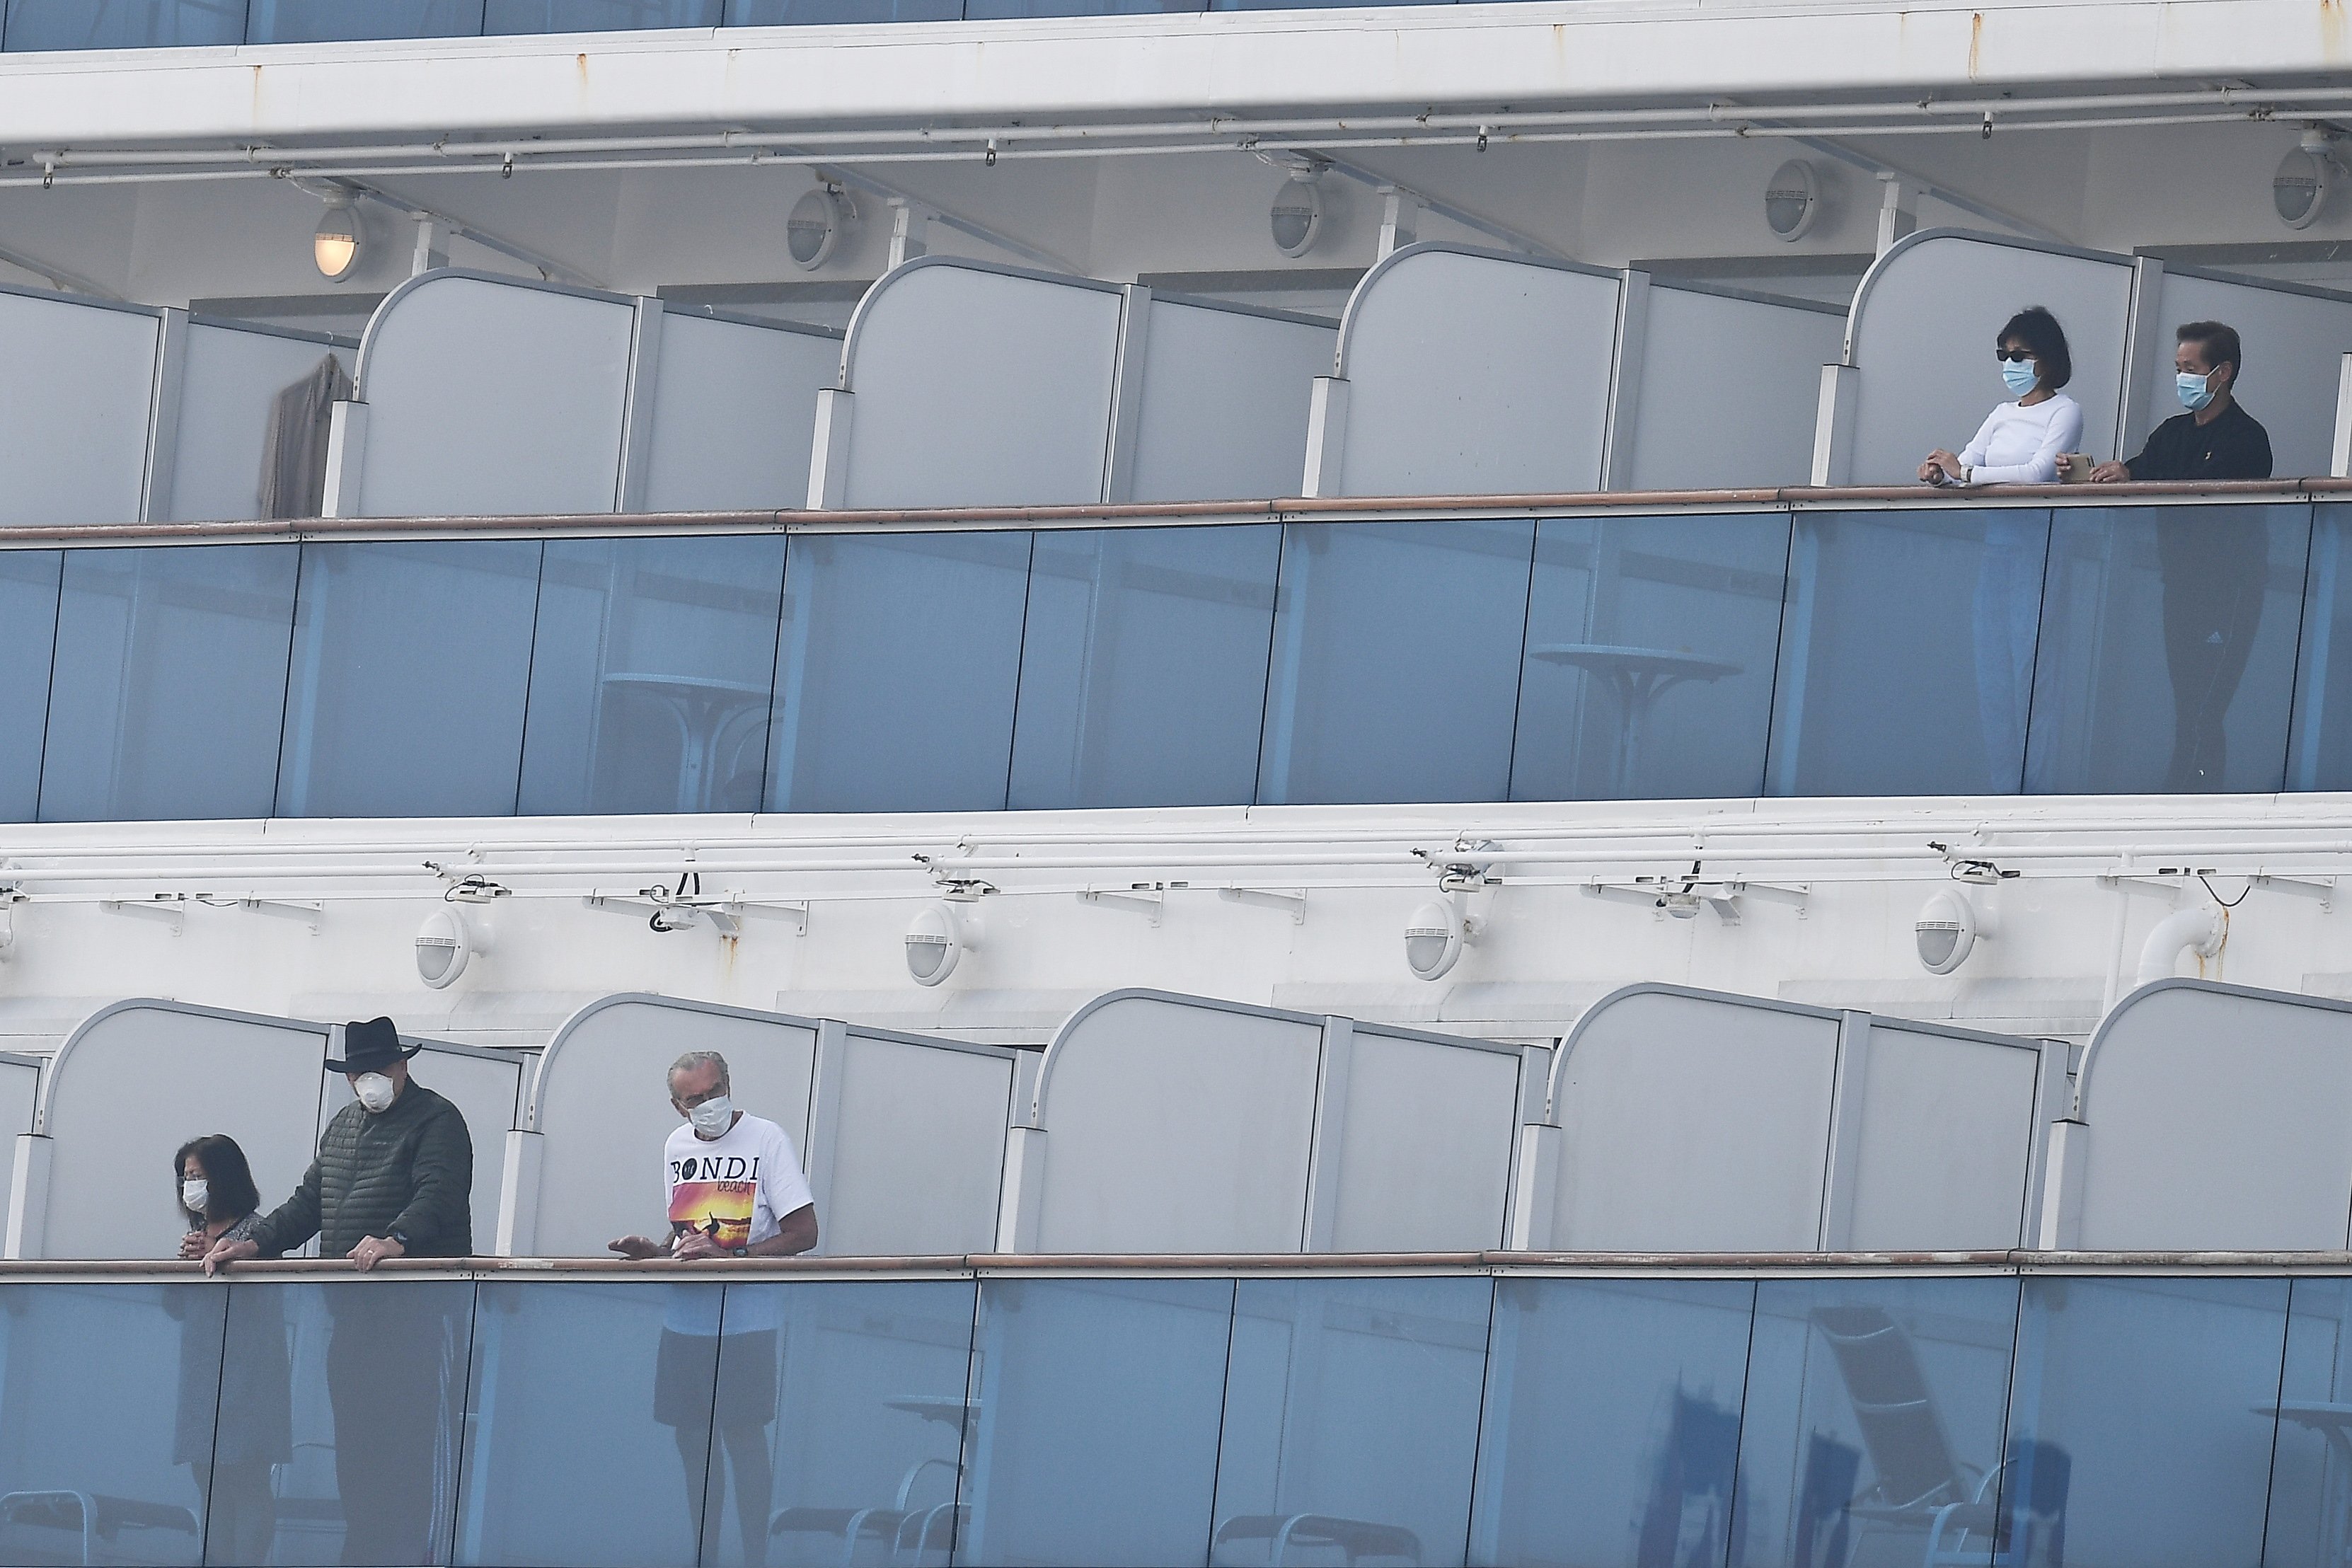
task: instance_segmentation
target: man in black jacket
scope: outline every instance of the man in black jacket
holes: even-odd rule
[[[2177,328],[2175,392],[2186,411],[2158,425],[2137,458],[2096,465],[2090,476],[2095,482],[2147,481],[2248,480],[2271,478],[2273,459],[2266,430],[2235,401],[2234,393],[2242,372],[2242,346],[2237,331],[2219,321],[2192,321]]]
[[[323,1257],[346,1257],[363,1273],[388,1257],[464,1258],[471,1252],[472,1145],[457,1107],[409,1077],[408,1060],[420,1047],[403,1046],[393,1021],[381,1018],[341,1026],[341,1057],[324,1065],[348,1079],[358,1100],[336,1113],[321,1135],[318,1156],[294,1194],[257,1226],[250,1239],[217,1245],[205,1260],[207,1272],[256,1255],[290,1253],[316,1236]],[[346,1525],[341,1561],[347,1564],[412,1565],[436,1562],[435,1459],[463,1371],[462,1338],[432,1287],[331,1286],[325,1292],[333,1328],[327,1346],[327,1383],[335,1431],[335,1468]]]

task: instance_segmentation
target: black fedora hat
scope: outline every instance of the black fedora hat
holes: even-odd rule
[[[378,1071],[394,1061],[415,1057],[421,1047],[403,1047],[395,1025],[386,1016],[362,1022],[353,1021],[340,1026],[342,1033],[343,1057],[341,1060],[331,1058],[324,1063],[328,1071],[352,1074]]]

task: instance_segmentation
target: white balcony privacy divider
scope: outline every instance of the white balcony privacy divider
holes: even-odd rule
[[[0,1164],[0,1215],[5,1215],[16,1183],[16,1154],[24,1139],[33,1131],[43,1058],[0,1052],[0,1129],[5,1129],[10,1137],[10,1157]]]
[[[191,1138],[218,1132],[234,1137],[248,1157],[265,1213],[286,1199],[309,1167],[326,1118],[352,1098],[345,1080],[326,1075],[328,1026],[145,998],[103,1007],[76,1028],[49,1061],[30,1132],[16,1139],[4,1255],[14,1258],[171,1258],[186,1226],[176,1205],[172,1153]],[[499,1135],[512,1121],[524,1056],[403,1038],[425,1049],[410,1063],[416,1080],[452,1099],[466,1118],[475,1148],[473,1203],[478,1250],[497,1223]]]
[[[1498,1247],[1506,1231],[1514,1119],[1542,1071],[1542,1050],[1155,992],[1111,992],[1081,1008],[1057,1031],[1010,1135],[998,1251],[1034,1253],[1255,1253],[1465,1250]]]
[[[1307,495],[1493,494],[1780,485],[1802,482],[1811,461],[1815,363],[1840,351],[1843,331],[1837,310],[1695,284],[1658,284],[1639,269],[1617,272],[1443,242],[1402,247],[1369,270],[1352,295],[1341,331],[1337,374],[1317,383],[1304,483]]]
[[[10,437],[0,455],[0,526],[254,518],[258,515],[262,449],[277,396],[331,353],[349,362],[348,349],[327,335],[190,317],[185,310],[116,303],[22,288],[0,287],[0,426]]]
[[[663,1142],[681,1124],[667,1096],[667,1068],[688,1050],[716,1050],[728,1059],[735,1104],[782,1125],[803,1160],[818,1208],[821,1252],[831,1255],[955,1255],[986,1250],[993,1236],[1007,1122],[1017,1087],[1024,1086],[1034,1052],[650,995],[620,994],[588,1005],[551,1038],[506,1155],[509,1227],[498,1236],[499,1255],[604,1256],[609,1240],[626,1234],[665,1235]]]
[[[2352,1224],[2352,1004],[2176,977],[2143,986],[2123,998],[2100,1024],[2079,1066],[2074,1113],[2052,1130],[2051,1182],[2041,1245],[2063,1248],[2179,1250],[2343,1250]]]
[[[413,278],[389,293],[367,325],[353,403],[339,406],[328,484],[328,513],[338,516],[580,513],[793,507],[804,492],[816,392],[833,377],[838,335],[827,329],[755,321],[666,306],[660,301],[445,268]]]
[[[2047,1042],[1666,985],[1637,984],[1612,993],[1585,1013],[1553,1064],[1546,1114],[1525,1130],[1512,1245],[1527,1250],[1738,1251],[1997,1249],[2022,1246],[2038,1195],[2040,1134],[2049,1097],[2063,1086],[2063,1055]]]
[[[1315,318],[945,257],[920,257],[886,274],[861,300],[842,350],[838,384],[821,399],[807,504],[824,509],[1025,505],[1262,498],[1294,488],[1312,377],[1329,367],[1337,329]]]

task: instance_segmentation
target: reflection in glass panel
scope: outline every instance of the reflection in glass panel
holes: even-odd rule
[[[2285,1328],[2288,1282],[2278,1279],[2075,1279],[2042,1277],[2025,1281],[2000,1510],[2003,1552],[2017,1551],[2019,1562],[2041,1562],[2060,1546],[2069,1568],[2202,1568],[2260,1560]]]
[[[218,1564],[436,1564],[447,1563],[475,1289],[467,1282],[372,1280],[327,1284],[262,1283],[246,1279],[230,1290],[214,1520],[205,1561]],[[248,1552],[257,1539],[270,1547],[266,1558]],[[274,1465],[274,1495],[265,1478]]]
[[[194,1564],[202,1561],[205,1508],[202,1486],[213,1441],[226,1289],[210,1284],[0,1285],[0,1561],[10,1564],[73,1563]]]
[[[1582,1568],[1650,1568],[1653,1564],[1723,1562],[1729,1530],[1754,1287],[1745,1280],[1581,1280],[1498,1279],[1473,1521],[1471,1562],[1498,1566],[1573,1563]]]
[[[482,32],[484,0],[250,0],[247,42],[270,43],[478,36]]]
[[[1255,785],[1280,540],[1278,525],[1239,527],[1092,531],[1039,533],[1033,554],[1013,763],[1011,804],[1014,809],[1249,804]]]
[[[1538,525],[1511,783],[1514,800],[1751,797],[1761,791],[1790,530],[1786,515],[1551,519]]]
[[[2315,506],[2299,648],[2287,788],[2304,791],[2352,789],[2352,506],[2335,504]]]
[[[28,822],[36,818],[62,560],[59,551],[0,551],[0,666],[10,677],[0,682],[0,822]]]
[[[2263,1560],[2268,1568],[2340,1568],[2352,1555],[2352,1279],[2304,1277],[2292,1279],[2284,1373],[2281,1383]]]
[[[727,0],[726,25],[733,26],[944,20],[961,19],[964,0]]]
[[[997,1279],[982,1289],[976,1354],[980,1370],[962,1486],[966,1517],[954,1556],[957,1562],[1149,1567],[1205,1562],[1216,1479],[1220,1415],[1234,1297],[1231,1281],[1202,1279]]]
[[[730,1284],[719,1363],[715,1427],[703,1529],[703,1562],[709,1568],[831,1568],[842,1563],[884,1562],[929,1568],[947,1563],[955,1535],[957,1466],[965,1412],[975,1286],[968,1280]]]
[[[722,19],[723,0],[486,0],[483,31],[489,35],[528,34],[719,26]]]
[[[1485,802],[1507,798],[1515,705],[1535,527],[1527,521],[1296,524],[1286,527],[1259,783],[1261,803]]]
[[[525,814],[753,812],[760,806],[784,563],[782,535],[549,541],[541,570],[522,764],[521,811]]]
[[[9,51],[236,45],[245,41],[247,0],[144,0],[130,5],[92,4],[92,0],[8,0],[0,45]]]
[[[1916,1563],[1990,1563],[2018,1289],[2014,1278],[1768,1280],[1759,1286],[1740,1446],[1740,1478],[1733,1538],[1748,1542],[1749,1563],[1841,1568]]]
[[[310,544],[303,548],[277,810],[284,816],[508,816],[515,810],[541,545],[531,539]]]
[[[53,684],[56,716],[47,731],[40,809],[45,821],[265,817],[274,799],[288,653],[293,619],[299,546],[272,544],[74,551],[65,562]]]
[[[1031,542],[1027,532],[963,531],[866,535],[801,534],[791,542],[777,679],[775,733],[770,747],[769,809],[802,812],[1003,809],[1005,805]]]
[[[1797,514],[1766,787],[1774,795],[2017,793],[2021,780],[2049,521],[2046,510],[1989,510]]]
[[[1211,1563],[1260,1565],[1320,1561],[1335,1552],[1350,1563],[1403,1563],[1433,1568],[1463,1562],[1486,1353],[1490,1284],[1480,1279],[1244,1279],[1237,1288],[1218,1468]]]
[[[562,1563],[569,1568],[691,1568],[698,1561],[718,1361],[720,1285],[564,1284],[486,1283],[479,1288],[478,1325],[460,1502],[457,1560],[467,1564]]]
[[[2030,793],[2266,793],[2281,788],[2311,511],[2299,506],[2061,509],[2054,515],[2041,647],[2034,669]]]

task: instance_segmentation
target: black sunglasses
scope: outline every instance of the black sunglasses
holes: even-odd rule
[[[2011,363],[2022,363],[2038,357],[2029,350],[2001,348],[1996,350],[1997,360]]]

